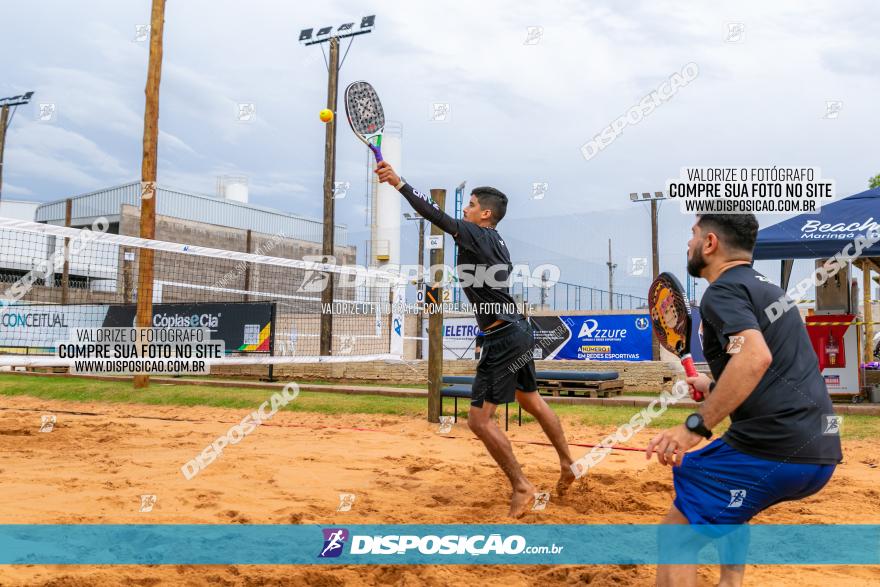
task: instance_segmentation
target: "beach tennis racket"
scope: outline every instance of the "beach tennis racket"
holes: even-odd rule
[[[648,294],[648,306],[650,310],[653,329],[661,346],[679,357],[688,377],[698,376],[690,350],[690,336],[692,321],[690,304],[680,283],[673,274],[664,271],[651,283]],[[691,386],[691,394],[694,400],[701,402],[704,398],[704,394]]]
[[[371,149],[378,164],[383,161],[381,149],[382,134],[384,130],[385,120],[383,108],[375,89],[366,81],[357,81],[348,85],[345,91],[345,105],[348,121],[355,135]]]

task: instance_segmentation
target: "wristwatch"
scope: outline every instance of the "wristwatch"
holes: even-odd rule
[[[685,423],[686,428],[690,431],[700,435],[707,439],[712,438],[712,432],[705,426],[703,418],[701,414],[696,412],[689,415],[686,420]]]
[[[399,191],[406,183],[405,179],[401,177],[400,180],[400,181],[395,187],[394,185],[395,189]]]

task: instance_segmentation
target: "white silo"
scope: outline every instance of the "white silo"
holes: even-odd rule
[[[400,261],[401,203],[402,197],[394,187],[382,182],[375,193],[375,199],[372,206],[374,222],[372,228],[371,262],[375,265],[389,264],[398,265]],[[402,124],[395,122],[386,122],[381,147],[383,158],[394,168],[398,175],[403,175],[402,164]],[[371,158],[371,165],[375,168],[375,160]]]
[[[220,177],[218,183],[218,195],[226,199],[243,203],[247,203],[249,198],[248,182],[248,178],[244,176],[225,175]]]

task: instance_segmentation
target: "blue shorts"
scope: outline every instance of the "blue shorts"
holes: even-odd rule
[[[821,490],[831,477],[837,465],[789,463],[764,459],[743,453],[726,444],[722,439],[717,439],[701,449],[685,455],[681,465],[673,468],[673,478],[676,495],[674,506],[693,524],[744,524],[758,513],[782,501],[802,499]]]

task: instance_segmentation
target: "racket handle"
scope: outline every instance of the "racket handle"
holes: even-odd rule
[[[685,354],[681,359],[681,363],[685,370],[687,377],[697,377],[699,374],[695,367],[695,365],[692,356],[689,354]]]
[[[695,367],[692,355],[688,354],[681,357],[681,363],[685,370],[687,377],[697,377],[699,374]],[[703,393],[692,386],[690,386],[691,394],[692,398],[696,401],[702,401],[706,398]]]
[[[382,156],[380,147],[375,146],[370,144],[369,147],[372,151],[375,157],[377,163],[379,163],[383,161],[383,157]]]

